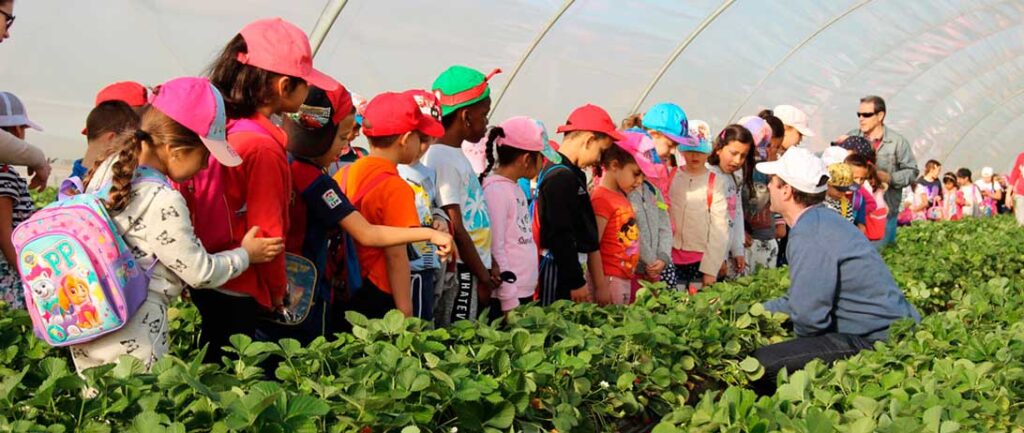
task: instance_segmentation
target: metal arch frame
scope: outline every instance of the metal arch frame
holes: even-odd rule
[[[1024,84],[1021,87],[1007,97],[1002,98],[988,110],[969,128],[961,135],[956,144],[942,156],[941,160],[946,160],[952,152],[958,148],[962,144],[964,140],[975,128],[1002,108],[1008,101],[1024,96]]]
[[[348,2],[348,0],[328,0],[315,25],[309,36],[310,43],[312,51],[312,57],[315,57],[327,35],[332,28],[336,20]]]
[[[728,117],[729,120],[736,118],[737,114],[743,109],[750,100],[762,87],[773,74],[794,55],[823,32],[836,23],[874,0],[860,0],[858,3],[854,4],[841,14],[837,15],[813,32],[799,43],[789,50],[779,61],[775,63],[748,94],[747,96]]]
[[[635,113],[647,98],[664,75],[671,66],[688,46],[713,22],[733,4],[737,0],[724,0],[722,4],[714,11],[705,18],[677,47],[661,67],[655,76],[641,93],[636,101],[627,115]]]
[[[493,115],[500,104],[504,96],[525,63],[532,54],[536,48],[558,21],[576,0],[564,0],[561,7],[536,36],[520,57],[507,79],[498,92],[497,96],[494,100],[489,116]]]
[[[919,39],[923,35],[933,30],[939,26],[960,19],[968,13],[993,7],[997,4],[1007,3],[1010,0],[996,0],[996,1],[966,10],[946,20],[930,24],[920,31],[906,37],[898,41],[893,47],[898,47],[907,43],[907,41]],[[867,61],[862,63],[855,73],[849,75],[850,79],[844,79],[844,81],[854,81],[873,65],[877,63],[879,59],[889,54],[893,50],[885,50],[874,56]],[[822,101],[817,106],[808,116],[810,118],[817,116],[828,99]]]

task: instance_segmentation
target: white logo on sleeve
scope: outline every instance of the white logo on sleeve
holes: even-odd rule
[[[329,208],[333,209],[339,206],[342,202],[340,198],[334,190],[327,190],[322,196],[322,198]]]

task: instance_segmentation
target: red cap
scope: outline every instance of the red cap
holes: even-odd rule
[[[616,141],[620,141],[625,138],[617,129],[609,114],[602,108],[592,104],[588,104],[574,110],[570,115],[565,125],[560,126],[557,130],[558,133],[565,133],[575,131],[587,131],[603,133],[609,136]]]
[[[327,91],[335,90],[340,84],[329,76],[313,68],[312,61],[312,51],[306,34],[296,26],[280,18],[270,18],[255,21],[245,26],[239,33],[247,44],[247,53],[238,53],[237,60],[242,63],[273,72],[303,79],[309,84]]]
[[[363,134],[369,137],[376,137],[401,134],[416,130],[433,137],[443,137],[444,129],[439,119],[440,106],[436,98],[428,92],[420,90],[411,90],[400,93],[387,92],[374,97],[366,106],[363,122]]]
[[[104,102],[115,100],[123,101],[132,107],[140,107],[148,103],[148,92],[147,88],[138,82],[130,81],[123,81],[111,84],[100,90],[96,96],[94,105],[98,105]]]

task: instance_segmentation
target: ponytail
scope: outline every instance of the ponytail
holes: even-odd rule
[[[490,131],[487,138],[485,149],[487,164],[485,168],[479,176],[479,182],[483,182],[484,178],[489,175],[496,162],[495,149],[496,145],[495,143],[498,137],[504,138],[505,136],[504,130],[500,127],[493,127]]]

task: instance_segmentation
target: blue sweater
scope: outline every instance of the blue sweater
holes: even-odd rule
[[[876,249],[858,229],[835,212],[821,206],[814,206],[804,211],[790,231],[787,252],[791,285],[787,295],[764,303],[767,310],[788,314],[793,323],[795,332],[799,338],[830,333],[854,334],[872,340],[887,339],[890,323],[908,316],[919,322],[921,317],[903,295]]]

